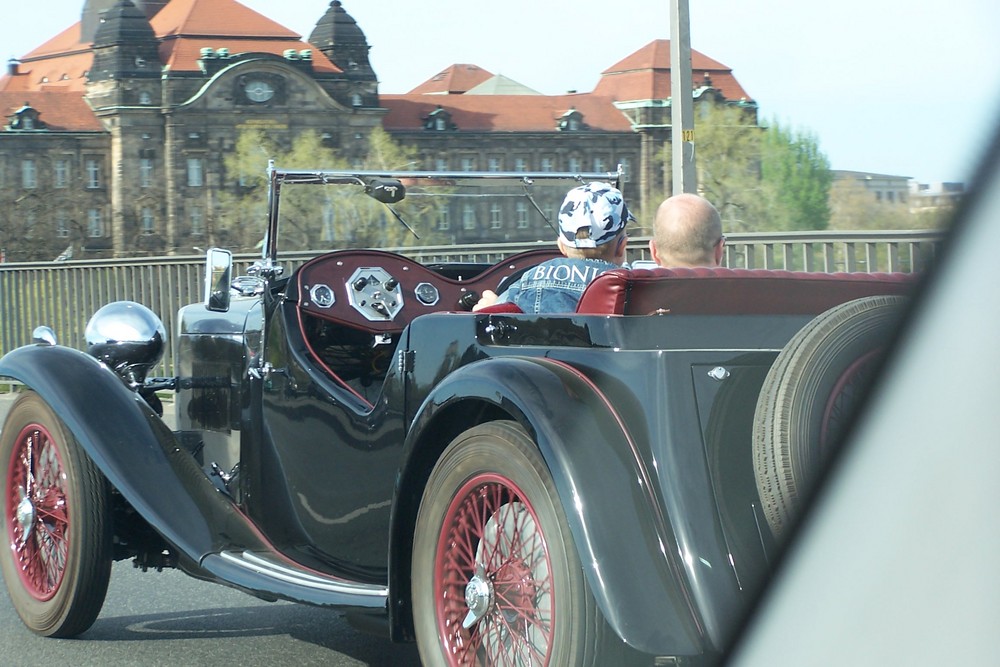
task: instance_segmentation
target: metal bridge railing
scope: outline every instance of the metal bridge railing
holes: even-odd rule
[[[175,317],[179,307],[202,300],[204,257],[198,256],[0,264],[0,354],[30,342],[32,330],[39,325],[51,326],[61,344],[84,350],[84,329],[91,315],[102,306],[115,300],[132,300],[146,305],[160,316],[171,340],[175,333]],[[818,232],[747,234],[728,234],[724,263],[731,267],[833,272],[918,271],[933,262],[942,234],[934,231],[893,231],[885,232]],[[541,242],[390,248],[423,263],[444,262],[495,263],[517,252],[551,246],[552,241]],[[295,268],[318,253],[313,251],[278,255],[288,274]],[[648,237],[630,238],[629,260],[648,259]],[[168,348],[165,359],[153,373],[160,376],[172,374],[172,351]],[[254,255],[239,255],[235,258],[237,275],[258,257]]]

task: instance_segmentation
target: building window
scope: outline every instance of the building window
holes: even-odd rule
[[[204,182],[203,177],[203,161],[199,158],[187,158],[187,185],[190,187],[202,187]]]
[[[140,158],[139,173],[139,186],[143,188],[148,188],[153,185],[154,173],[154,162],[152,158],[145,157]]]
[[[61,210],[55,212],[54,220],[55,226],[55,233],[57,237],[64,238],[69,237],[69,224],[68,217],[65,211]]]
[[[141,91],[139,94],[139,105],[152,105],[152,98],[151,94],[147,91]]]
[[[70,234],[70,225],[68,213],[64,210],[58,210],[55,215],[55,226],[56,236],[62,238],[67,238]]]
[[[569,157],[569,171],[572,173],[578,173],[583,170],[581,170],[581,163],[579,158],[573,157]]]
[[[605,164],[602,158],[598,157],[595,157],[593,163],[593,168],[595,172],[601,172],[605,171]]]
[[[552,158],[544,157],[541,161],[541,172],[553,172],[553,162]]]
[[[888,202],[893,203],[895,202],[895,194],[893,191],[889,191],[885,194],[887,194],[887,198]]]
[[[455,128],[451,122],[451,114],[439,106],[424,119],[423,118],[425,130],[444,131]]]
[[[361,95],[357,93],[353,93],[351,97],[352,101],[352,106],[356,107],[360,107],[363,103],[363,99]]]
[[[524,202],[518,202],[516,207],[517,223],[517,229],[528,229],[528,205]]]
[[[443,172],[448,171],[448,160],[445,158],[437,158],[435,162],[435,167],[436,171],[440,171]]]
[[[150,207],[142,207],[140,214],[140,231],[142,235],[152,235],[156,233],[155,217],[153,211]]]
[[[881,191],[876,191],[875,193],[877,201],[881,202],[883,198],[883,195]]]
[[[450,229],[450,214],[449,210],[446,206],[441,208],[439,212],[438,219],[438,230],[445,231]]]
[[[575,109],[571,109],[561,117],[557,126],[560,131],[578,131],[587,129],[586,125],[583,121],[583,117],[581,113]]]
[[[490,157],[488,161],[488,170],[491,172],[499,172],[501,169],[501,157]]]
[[[475,170],[475,158],[471,157],[463,157],[461,161],[462,170],[467,172]]]
[[[56,159],[54,162],[54,188],[66,188],[69,186],[70,176],[70,163],[68,159]]]
[[[191,234],[196,236],[200,236],[204,234],[204,219],[202,209],[197,206],[192,206],[189,211],[189,219]]]
[[[25,159],[21,161],[22,183],[22,187],[26,189],[33,189],[37,187],[37,170],[35,161],[32,159]]]
[[[89,237],[94,238],[99,238],[104,236],[104,225],[102,213],[100,209],[92,208],[88,210],[87,218],[88,216],[87,232]]]
[[[86,182],[86,187],[89,189],[97,189],[101,187],[102,179],[100,160],[95,158],[89,158],[85,160]]]
[[[465,204],[463,207],[463,229],[468,231],[476,229],[476,219],[474,206],[471,204]]]
[[[490,228],[495,230],[502,228],[502,221],[501,208],[499,203],[492,203],[490,211]]]
[[[527,160],[523,157],[516,157],[515,160],[515,171],[519,172],[523,172],[527,170]]]

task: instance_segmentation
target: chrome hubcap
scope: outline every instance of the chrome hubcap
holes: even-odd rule
[[[484,616],[490,608],[493,598],[493,587],[486,575],[484,564],[477,564],[477,572],[466,585],[465,598],[469,611],[463,622],[463,628],[469,629]]]
[[[35,509],[30,499],[28,498],[23,489],[19,489],[19,494],[21,498],[16,507],[16,520],[22,532],[22,544],[26,543],[32,531],[35,520]]]

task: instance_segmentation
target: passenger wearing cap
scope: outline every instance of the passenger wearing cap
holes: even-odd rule
[[[573,312],[585,288],[596,276],[606,271],[621,267],[625,261],[627,234],[624,227],[632,217],[619,190],[605,183],[593,182],[570,190],[559,211],[558,217],[560,234],[557,240],[559,250],[565,256],[544,262],[528,270],[499,296],[487,289],[473,311],[499,303],[513,303],[526,313]]]

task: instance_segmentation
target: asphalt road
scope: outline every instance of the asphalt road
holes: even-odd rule
[[[379,667],[419,665],[415,645],[396,645],[385,639],[354,630],[337,612],[284,602],[268,603],[223,586],[195,580],[177,571],[141,573],[128,562],[115,563],[107,597],[102,612],[90,630],[73,640],[39,638],[24,627],[10,603],[4,587],[0,596],[0,665],[24,667],[51,667],[56,664],[89,667],[207,665],[318,665],[342,667]]]
[[[275,666],[279,665],[347,667],[401,667],[420,665],[415,645],[397,645],[381,637],[355,630],[338,612],[283,602],[268,603],[227,587],[196,580],[178,571],[142,572],[133,568],[129,560],[114,564],[109,590],[100,616],[90,630],[72,641],[37,637],[25,628],[12,607],[5,588],[0,586],[0,665],[15,667],[51,667],[55,665],[107,667],[205,665]],[[0,425],[11,403],[10,396],[0,394]]]

